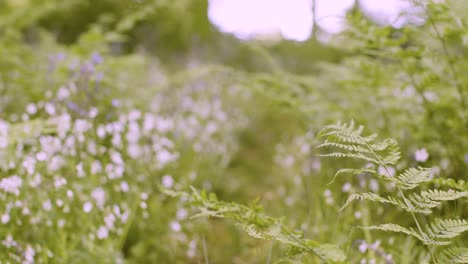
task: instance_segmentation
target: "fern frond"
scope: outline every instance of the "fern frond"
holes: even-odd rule
[[[445,250],[442,254],[443,255],[445,259],[444,263],[468,263],[468,248],[464,248],[457,247],[453,248],[450,248]]]
[[[374,152],[383,152],[381,158],[380,156],[381,162],[382,160],[381,165],[396,165],[400,159],[401,155],[398,144],[394,139],[389,138],[384,140],[384,143],[386,147],[382,149],[381,150],[380,145],[378,149],[373,149]]]
[[[400,152],[397,142],[393,139],[386,139],[380,142],[376,141],[378,135],[374,134],[367,136],[362,136],[363,130],[363,126],[355,127],[353,121],[349,125],[340,123],[325,127],[317,136],[325,138],[325,142],[316,148],[322,148],[331,147],[342,150],[322,155],[320,156],[343,157],[347,157],[361,159],[375,164],[384,165],[395,165],[400,158]]]
[[[358,152],[365,153],[373,153],[369,149],[359,145],[351,144],[345,144],[337,142],[330,142],[326,140],[325,142],[317,146],[317,148],[333,147],[342,149],[350,151],[354,151],[360,153]]]
[[[346,169],[341,169],[336,172],[332,180],[329,184],[333,183],[338,176],[342,174],[348,174],[357,175],[363,173],[369,173],[373,175],[378,175],[377,171],[376,171],[372,169],[363,168],[359,169],[345,168]]]
[[[274,240],[290,246],[297,252],[302,253],[311,253],[316,255],[327,262],[336,263],[345,263],[346,257],[343,251],[335,246],[327,244],[323,245],[315,241],[303,238],[301,234],[290,232],[284,224],[282,220],[265,215],[261,207],[255,204],[248,206],[231,202],[231,203],[218,200],[214,194],[208,194],[204,192],[199,193],[196,189],[192,188],[192,193],[188,194],[183,192],[176,192],[163,190],[164,193],[173,196],[179,196],[188,197],[189,202],[196,206],[199,212],[191,218],[204,216],[222,218],[232,219],[238,227],[243,230],[249,235],[255,238],[265,240]]]
[[[461,192],[450,190],[446,191],[440,190],[435,189],[435,190],[422,191],[421,194],[422,197],[435,201],[449,201],[458,199],[464,197],[468,197],[468,191],[466,192]]]
[[[336,157],[341,158],[346,157],[359,159],[363,160],[377,164],[379,164],[379,162],[377,159],[370,157],[367,156],[361,153],[348,153],[338,152],[334,152],[332,153],[325,154],[321,154],[318,156],[327,157]]]
[[[396,182],[399,186],[401,188],[405,190],[408,190],[413,189],[418,186],[422,183],[427,182],[430,180],[430,169],[418,167],[419,168],[410,168],[406,170],[401,174],[398,177]]]
[[[455,237],[468,230],[468,221],[461,219],[435,219],[431,224],[427,226],[427,233],[430,238],[435,239],[446,239]]]
[[[422,191],[421,194],[411,194],[408,199],[408,205],[403,203],[401,207],[410,212],[422,213],[429,214],[433,211],[429,208],[434,208],[440,205],[444,201],[456,200],[462,197],[468,197],[468,192],[464,192],[436,190],[429,190],[427,191]]]
[[[377,202],[382,203],[387,203],[395,205],[400,206],[400,202],[390,197],[389,198],[385,198],[373,193],[368,192],[370,193],[366,193],[354,194],[350,195],[345,203],[340,209],[339,211],[340,211],[347,207],[352,201],[359,200],[368,200]]]
[[[381,224],[383,225],[375,226],[363,227],[363,229],[372,230],[388,231],[395,232],[404,233],[406,234],[414,237],[421,241],[425,241],[425,239],[419,234],[411,228],[409,229],[406,228],[396,224]]]

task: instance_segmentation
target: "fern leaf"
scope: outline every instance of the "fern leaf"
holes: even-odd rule
[[[337,123],[338,124],[325,127],[319,134],[319,137],[325,138],[325,142],[317,147],[319,148],[332,147],[342,150],[342,151],[326,154],[321,156],[344,157],[356,158],[376,164],[385,165],[396,165],[401,156],[397,142],[393,139],[386,139],[380,142],[376,142],[377,136],[376,134],[368,136],[362,136],[363,130],[362,126],[355,128],[354,124],[352,121],[350,125]]]
[[[374,163],[379,164],[379,162],[377,159],[370,157],[369,157],[361,153],[350,153],[336,152],[332,152],[334,153],[325,154],[321,154],[318,156],[329,157],[336,157],[341,158],[346,157],[359,159]]]
[[[329,184],[333,183],[338,176],[342,174],[348,174],[357,175],[363,173],[369,173],[374,175],[378,175],[377,171],[370,169],[363,168],[359,169],[345,168],[346,169],[341,169],[336,172],[335,175],[330,183],[327,184]]]
[[[447,191],[437,190],[429,190],[427,191],[422,191],[420,195],[418,194],[411,194],[408,200],[408,204],[401,204],[401,207],[408,211],[412,212],[428,214],[432,212],[431,208],[434,208],[438,206],[444,201],[456,200],[462,197],[468,197],[468,192]]]
[[[435,239],[446,239],[455,237],[468,230],[468,221],[461,219],[435,219],[427,228],[427,232],[430,238]]]
[[[400,188],[407,190],[413,189],[418,186],[422,183],[427,182],[430,180],[430,169],[424,168],[418,167],[420,168],[410,168],[406,170],[401,174],[399,175],[397,179],[398,179],[396,183],[398,184]]]
[[[406,234],[414,237],[420,240],[421,241],[425,241],[425,239],[419,234],[412,229],[408,229],[399,225],[395,224],[384,224],[377,226],[363,227],[364,229],[371,230],[389,231],[394,232],[404,233]]]
[[[171,191],[163,189],[163,192],[171,196],[188,197],[190,202],[198,208],[199,212],[191,218],[206,216],[212,217],[232,219],[239,228],[243,230],[249,235],[255,238],[265,240],[274,240],[290,246],[297,249],[298,252],[307,253],[311,253],[316,255],[327,262],[336,263],[343,263],[346,259],[344,252],[336,246],[327,245],[323,245],[315,241],[303,238],[301,234],[290,232],[284,225],[282,220],[268,216],[263,213],[262,208],[254,203],[249,206],[235,203],[231,203],[218,200],[214,194],[207,194],[204,192],[199,193],[196,189],[192,188],[192,194]]]
[[[447,249],[442,253],[445,258],[444,264],[445,263],[468,263],[468,248],[464,248],[456,247],[455,248],[451,248]]]
[[[370,193],[366,193],[354,194],[348,197],[347,201],[345,203],[340,209],[340,211],[347,207],[352,201],[359,200],[367,200],[374,201],[382,203],[387,203],[395,205],[400,206],[400,202],[390,197],[389,198],[385,198],[373,193],[368,192]]]
[[[464,197],[468,197],[468,192],[461,192],[450,190],[446,191],[440,190],[434,189],[436,190],[430,190],[421,192],[421,196],[427,199],[429,199],[435,201],[449,201],[458,199]]]

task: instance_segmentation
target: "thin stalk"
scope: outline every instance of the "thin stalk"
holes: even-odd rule
[[[202,246],[203,252],[205,263],[205,264],[209,264],[209,262],[207,250],[205,237],[203,235],[202,240]]]

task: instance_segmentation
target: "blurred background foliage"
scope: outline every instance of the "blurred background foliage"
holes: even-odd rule
[[[181,190],[191,185],[213,191],[223,199],[245,202],[258,198],[271,215],[286,216],[288,224],[304,231],[306,235],[315,239],[347,246],[350,230],[365,221],[354,212],[335,213],[346,196],[340,189],[349,179],[338,179],[337,188],[325,185],[336,170],[345,166],[327,160],[319,161],[313,148],[317,143],[313,136],[326,124],[352,120],[385,137],[395,137],[400,143],[405,159],[397,169],[420,165],[414,158],[414,151],[425,147],[431,156],[423,165],[436,168],[437,176],[467,180],[468,146],[468,62],[466,58],[468,35],[466,8],[462,1],[448,1],[444,4],[427,4],[422,13],[423,23],[406,25],[400,28],[381,25],[360,9],[359,1],[345,14],[348,28],[340,34],[327,36],[327,41],[320,40],[320,30],[309,40],[302,42],[262,38],[245,41],[221,32],[210,23],[207,14],[208,0],[5,0],[0,2],[0,108],[1,118],[13,123],[26,120],[21,116],[29,102],[47,102],[62,86],[72,82],[81,87],[73,102],[74,109],[96,108],[110,116],[136,108],[174,116],[188,114],[180,110],[184,96],[213,102],[219,99],[230,114],[226,122],[234,124],[213,142],[227,145],[228,150],[219,155],[212,153],[201,155],[193,149],[194,142],[185,142],[174,134],[181,154],[178,164],[166,171],[148,170],[155,184],[166,172],[172,174]],[[111,246],[130,263],[203,263],[208,253],[210,263],[263,263],[283,255],[284,250],[280,245],[252,240],[233,227],[216,220],[187,220],[185,235],[197,241],[197,255],[187,258],[187,238],[181,239],[167,227],[177,209],[178,203],[155,193],[154,201],[149,205],[150,219],[134,220],[127,235]],[[424,249],[408,252],[405,248],[415,246],[409,241],[396,237],[384,242],[400,246],[392,247],[395,263],[413,263],[415,253],[424,260]],[[82,68],[98,52],[105,62],[95,67],[103,76],[87,75]],[[83,249],[85,253],[76,262],[96,258],[103,252]],[[366,221],[382,216],[380,209],[372,208],[365,217]],[[466,217],[466,204],[455,206],[453,214]],[[350,242],[354,250],[350,255],[353,263],[362,257],[354,244]],[[368,184],[365,178],[353,181],[362,188]],[[397,212],[385,212],[385,218],[398,218]],[[199,176],[194,180],[188,176],[193,171]],[[116,110],[115,101],[121,102],[121,108]],[[354,239],[364,236],[357,230]],[[135,165],[139,173],[146,170]],[[328,187],[337,189],[330,195]],[[157,183],[151,189],[157,193]]]

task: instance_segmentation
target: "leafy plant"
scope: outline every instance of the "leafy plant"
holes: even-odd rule
[[[442,203],[468,197],[468,191],[457,191],[450,189],[433,189],[417,191],[413,189],[421,189],[432,180],[430,169],[424,168],[409,168],[395,177],[390,173],[388,166],[397,164],[400,159],[399,147],[394,139],[387,139],[379,141],[376,134],[368,136],[363,136],[364,126],[356,127],[353,122],[349,124],[338,124],[325,127],[318,135],[326,140],[317,148],[331,148],[335,151],[321,156],[340,158],[347,157],[372,163],[365,168],[339,170],[337,175],[345,172],[355,174],[367,173],[395,185],[396,192],[386,198],[372,192],[354,194],[349,197],[341,210],[348,206],[353,200],[368,200],[379,203],[390,204],[406,211],[410,214],[416,227],[406,227],[392,223],[362,227],[369,230],[377,230],[403,233],[419,240],[421,244],[426,245],[432,257],[433,263],[438,263],[443,259],[447,259],[449,263],[463,263],[467,261],[468,248],[461,248],[457,247],[449,248],[442,252],[434,250],[439,246],[451,245],[455,237],[468,230],[468,221],[456,218],[448,219],[441,219],[434,216],[433,212],[434,208],[442,206]],[[417,214],[428,215],[426,220],[430,224],[423,225]],[[375,169],[376,165],[384,168],[383,173]]]
[[[335,246],[330,244],[323,244],[303,237],[300,233],[291,231],[284,225],[282,220],[265,215],[262,208],[255,202],[247,206],[233,202],[226,202],[218,200],[214,193],[198,192],[193,186],[191,194],[183,192],[175,192],[164,188],[163,192],[174,197],[184,197],[188,199],[190,203],[200,211],[190,218],[203,217],[209,217],[224,218],[233,220],[238,227],[254,238],[265,240],[274,240],[286,245],[290,246],[287,256],[292,256],[305,253],[310,253],[315,255],[327,263],[344,263],[346,258],[344,252]]]

